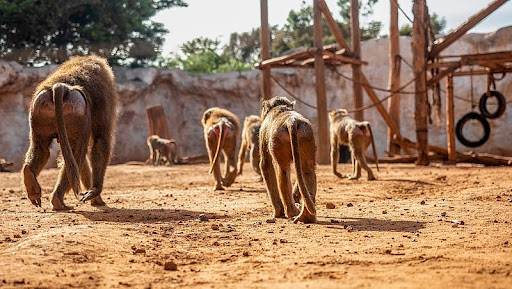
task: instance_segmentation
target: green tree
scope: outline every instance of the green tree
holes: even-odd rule
[[[430,21],[432,28],[433,31],[435,35],[442,34],[444,34],[444,31],[446,27],[446,21],[445,17],[440,17],[437,13],[433,13],[430,17]],[[399,34],[402,36],[412,36],[412,26],[407,23],[400,27]]]
[[[156,60],[163,43],[164,35],[168,32],[162,24],[149,20],[157,11],[177,6],[188,6],[183,0],[112,0],[108,1],[96,0],[11,0],[9,1],[0,1],[0,57],[7,60],[13,60],[30,65],[50,63],[60,63],[66,60],[71,56],[93,53],[107,57],[111,63],[118,63],[134,65],[142,65]]]

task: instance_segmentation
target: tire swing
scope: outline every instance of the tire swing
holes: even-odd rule
[[[457,139],[459,140],[459,142],[468,147],[477,147],[482,145],[489,139],[490,133],[490,127],[489,123],[485,117],[478,113],[473,111],[463,116],[457,123],[455,131]],[[468,124],[475,124],[475,120],[483,131],[483,135],[479,139],[475,140],[471,140],[464,136],[464,127]],[[475,107],[476,106],[473,101],[473,88],[472,73],[471,76],[471,99],[472,111]]]
[[[496,79],[492,73],[489,73],[487,79],[487,92],[482,95],[479,102],[479,109],[481,114],[485,117],[490,119],[494,119],[500,117],[504,112],[506,108],[506,101],[504,96],[498,91],[496,91],[496,86],[495,81],[503,79],[505,76],[505,72],[500,79]],[[493,97],[496,99],[498,108],[492,114],[487,108],[487,101]],[[490,90],[491,84],[494,90]]]

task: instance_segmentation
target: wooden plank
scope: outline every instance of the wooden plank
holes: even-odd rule
[[[475,14],[457,28],[447,35],[440,42],[433,44],[430,50],[429,55],[429,59],[434,59],[440,53],[450,45],[457,40],[477,24],[489,15],[508,1],[509,0],[494,0],[486,7]]]
[[[314,0],[314,44],[317,49],[315,56],[315,82],[317,98],[318,132],[318,136],[317,144],[319,160],[318,161],[319,164],[329,164],[330,161],[329,152],[330,147],[328,125],[328,118],[325,83],[325,69],[323,57],[322,36],[322,15],[318,5],[318,1]]]
[[[390,26],[389,49],[389,70],[388,89],[392,91],[398,91],[401,85],[400,76],[401,63],[399,41],[398,12],[398,5],[396,0],[390,0]],[[387,110],[391,119],[397,127],[400,127],[400,101],[401,96],[399,92],[398,93],[394,93],[388,101]],[[387,151],[389,156],[400,155],[400,147],[394,139],[392,130],[387,126]]]
[[[324,59],[331,59],[345,63],[355,64],[360,66],[361,65],[368,65],[368,62],[353,58],[335,54],[336,53],[328,52],[324,51]]]
[[[262,62],[270,58],[270,35],[268,21],[268,4],[267,0],[260,0],[260,6],[261,12],[260,11],[261,18],[260,37]],[[271,97],[270,67],[265,67],[267,68],[262,68],[262,99],[270,99]]]
[[[447,140],[448,158],[448,162],[452,164],[456,163],[456,157],[455,134],[454,106],[453,83],[453,75],[449,74],[447,78],[446,85],[446,132]]]
[[[146,113],[149,131],[149,135],[157,135],[162,138],[171,139],[166,116],[164,110],[163,106],[157,105],[146,109]]]
[[[460,68],[462,64],[460,62],[458,63],[453,64],[444,70],[443,70],[433,77],[427,81],[426,85],[429,87],[436,84],[443,78],[449,74],[454,72],[456,69]]]
[[[413,0],[413,12],[414,16],[411,47],[413,54],[413,70],[415,78],[415,113],[416,135],[418,147],[418,159],[416,164],[421,165],[429,165],[428,150],[428,124],[427,120],[428,116],[428,105],[426,87],[426,71],[424,67],[426,63],[426,53],[427,49],[426,36],[425,10],[426,6],[425,0]]]
[[[286,61],[290,61],[294,62],[302,58],[315,55],[317,49],[315,48],[308,48],[306,49],[301,49],[300,51],[290,54],[278,57],[265,60],[254,66],[257,68],[261,69],[267,67],[273,66],[273,64],[282,64],[288,62]]]
[[[350,0],[351,12],[351,35],[352,53],[355,59],[361,59],[361,42],[359,22],[359,0]],[[352,64],[352,77],[355,81],[353,83],[353,88],[354,108],[357,109],[364,106],[363,96],[362,92],[361,81],[361,66],[357,64]],[[359,121],[364,121],[364,110],[359,110],[354,113],[354,118]]]

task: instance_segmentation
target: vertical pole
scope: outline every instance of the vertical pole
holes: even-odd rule
[[[358,59],[361,59],[361,42],[359,22],[359,5],[358,0],[350,0],[351,6],[351,36],[352,48],[353,56]],[[357,64],[352,64],[352,75],[354,80],[353,84],[354,100],[354,105],[356,109],[360,108],[364,106],[363,99],[361,81],[361,65]],[[354,116],[356,120],[362,121],[364,118],[364,111],[356,111]]]
[[[262,61],[270,58],[270,35],[268,21],[268,4],[267,0],[260,0],[261,12],[261,20],[260,37],[261,51]],[[262,99],[270,99],[271,97],[270,67],[266,67],[261,70],[262,74]]]
[[[455,164],[456,162],[455,134],[454,121],[454,106],[453,83],[453,75],[454,74],[450,73],[447,78],[446,85],[446,133],[447,139],[448,159],[449,164]]]
[[[413,0],[413,12],[414,16],[411,47],[412,45],[413,59],[413,68],[415,79],[415,116],[418,156],[417,165],[429,165],[428,150],[428,122],[427,124],[428,109],[426,85],[426,70],[424,69],[426,62],[427,47],[426,42],[426,34],[427,28],[425,24],[425,0]]]
[[[396,0],[390,0],[390,26],[389,49],[389,81],[388,88],[392,91],[396,91],[401,87],[400,75],[401,63],[400,54],[399,39],[398,16],[398,6]],[[400,128],[400,107],[401,97],[399,92],[392,94],[388,101],[387,110],[392,120],[397,128]],[[394,140],[394,133],[389,126],[387,129],[387,150],[389,156],[393,156],[396,154],[400,154],[400,147]]]
[[[318,137],[317,141],[318,145],[318,157],[319,155],[318,164],[329,164],[329,135],[328,126],[327,107],[325,83],[323,52],[322,33],[322,15],[318,4],[318,0],[314,0],[314,46],[317,48],[315,54],[315,80],[317,100],[318,130]]]

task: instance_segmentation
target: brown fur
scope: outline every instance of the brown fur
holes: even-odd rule
[[[238,164],[238,175],[242,175],[243,171],[243,167],[245,160],[245,155],[248,149],[250,152],[250,162],[254,171],[260,176],[260,181],[262,181],[261,171],[259,165],[260,158],[259,149],[259,133],[261,122],[259,116],[251,115],[245,118],[242,131],[242,141],[239,153]]]
[[[204,135],[207,149],[210,161],[210,168],[209,173],[213,173],[213,177],[215,181],[214,190],[224,190],[223,186],[230,187],[235,180],[237,174],[236,161],[236,149],[237,139],[240,135],[240,122],[237,116],[227,110],[216,107],[207,109],[204,113],[201,120],[204,128]],[[222,150],[226,162],[225,169],[225,177],[221,178],[221,173],[219,155]]]
[[[173,139],[170,140],[162,138],[156,135],[152,135],[147,138],[147,144],[150,150],[150,156],[146,163],[150,163],[156,166],[162,163],[171,166],[178,162],[177,151],[177,145],[175,140]]]
[[[261,118],[262,122],[260,130],[260,166],[273,209],[273,217],[283,217],[294,218],[294,222],[302,222],[311,223],[316,221],[315,197],[317,188],[316,177],[316,145],[312,126],[310,122],[300,114],[293,110],[295,102],[290,102],[286,97],[275,97],[271,99],[263,101]],[[292,163],[295,167],[297,178],[293,191],[300,193],[302,199],[301,210],[297,209],[292,193],[291,182],[291,167]]]
[[[92,205],[104,205],[101,195],[106,168],[110,160],[114,139],[117,116],[117,109],[118,97],[112,71],[105,59],[96,56],[74,57],[64,63],[41,83],[37,87],[33,95],[29,113],[30,131],[30,147],[26,154],[24,164],[21,171],[23,181],[28,197],[35,206],[41,206],[41,188],[36,178],[47,163],[50,153],[49,148],[53,139],[57,138],[60,144],[62,157],[60,164],[61,170],[56,184],[51,196],[51,203],[54,210],[68,209],[63,200],[66,192],[72,187],[76,197],[83,201],[91,200]],[[87,156],[89,144],[90,146],[90,160],[92,164],[92,173]],[[81,194],[80,179],[87,191]]]
[[[356,181],[361,175],[361,166],[368,172],[368,180],[375,180],[375,177],[368,165],[365,157],[365,153],[369,145],[372,144],[373,152],[376,163],[377,170],[379,170],[378,165],[378,159],[376,153],[375,145],[370,123],[366,121],[360,122],[349,117],[347,111],[343,109],[337,109],[339,110],[334,110],[329,113],[330,127],[331,159],[332,172],[337,176],[341,178],[344,176],[337,172],[337,166],[339,155],[339,146],[342,144],[349,146],[352,154],[352,174],[347,177]]]

